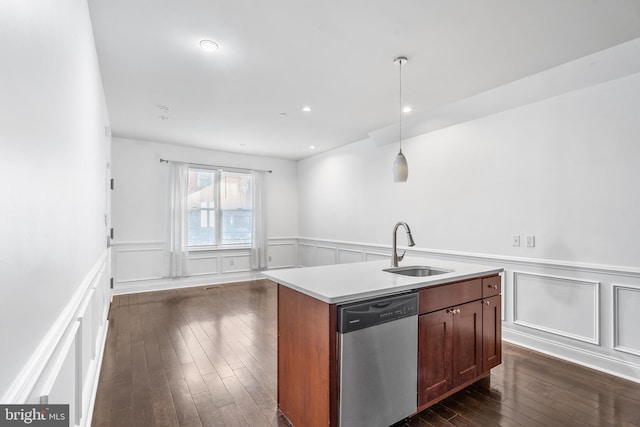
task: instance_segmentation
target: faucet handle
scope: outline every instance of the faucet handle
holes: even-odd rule
[[[402,261],[406,253],[406,249],[402,254],[397,256],[398,262]]]

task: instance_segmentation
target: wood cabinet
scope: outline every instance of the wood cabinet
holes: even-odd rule
[[[483,320],[482,343],[482,368],[485,373],[501,363],[502,346],[501,329],[502,331],[501,296],[497,295],[492,297],[484,299],[482,312]]]
[[[482,305],[480,301],[474,301],[455,308],[455,314],[452,314],[453,318],[453,386],[456,387],[467,383],[473,380],[481,374],[482,370],[482,333],[483,329],[482,320]]]
[[[499,275],[483,279],[477,279],[428,288],[420,291],[420,302],[418,358],[418,411],[423,409],[467,386],[488,374],[491,368],[501,363],[501,316],[499,288],[500,280]]]
[[[337,407],[338,399],[336,344],[337,322],[336,304],[328,304],[279,284],[278,294],[278,404],[281,411],[294,426],[337,426]]]
[[[418,369],[418,406],[423,405],[453,388],[453,315],[446,310],[441,310],[419,316]]]
[[[418,344],[418,368],[417,413],[489,374],[490,369],[501,363],[501,283],[500,276],[496,275],[416,289],[419,293]],[[339,384],[337,330],[337,308],[335,304],[328,304],[280,284],[278,290],[278,405],[283,414],[296,426],[337,426],[338,418]]]
[[[502,317],[501,294],[501,282],[500,277],[496,275],[482,279],[483,299],[483,321],[482,344],[483,361],[482,366],[484,373],[501,363],[502,347]]]

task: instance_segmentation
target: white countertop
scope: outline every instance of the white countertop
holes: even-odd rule
[[[382,271],[390,266],[390,260],[330,265],[324,266],[284,269],[262,272],[265,277],[290,288],[330,304],[347,302],[396,293],[422,287],[463,280],[495,274],[502,272],[503,268],[423,258],[406,258],[399,263],[399,267],[416,266],[428,266],[439,269],[450,270],[453,272],[424,277],[414,277]]]

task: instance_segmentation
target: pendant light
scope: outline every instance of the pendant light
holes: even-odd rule
[[[401,56],[394,59],[394,63],[398,63],[399,67],[399,98],[400,102],[399,109],[400,114],[399,129],[399,143],[400,147],[399,152],[396,157],[393,164],[393,178],[394,182],[406,182],[408,177],[408,164],[406,158],[402,152],[402,65],[408,62],[408,58]]]

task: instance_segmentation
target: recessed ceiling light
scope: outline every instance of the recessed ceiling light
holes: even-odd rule
[[[402,111],[405,113],[410,113],[412,111],[412,107],[408,106],[405,106]]]
[[[309,148],[313,150],[314,148],[315,150],[315,146],[314,145],[310,145]]]
[[[211,40],[206,40],[206,39],[200,41],[200,45],[203,50],[207,52],[214,52],[218,50],[219,49],[219,45],[215,42]]]
[[[312,109],[308,106],[304,106],[302,109],[303,112],[310,112],[311,110]]]

